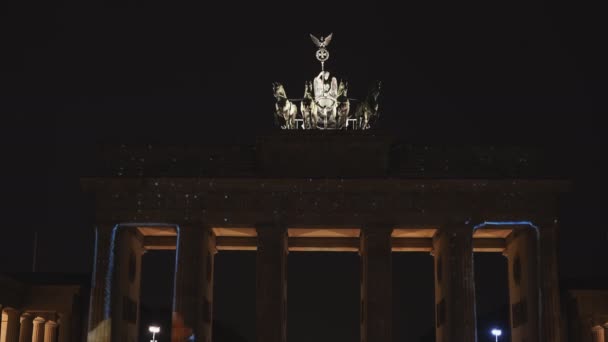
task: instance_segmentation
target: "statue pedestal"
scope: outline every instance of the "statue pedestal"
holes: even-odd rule
[[[318,178],[355,177],[379,177],[384,176],[388,173],[390,144],[392,140],[390,136],[366,131],[322,130],[292,131],[284,131],[268,136],[259,137],[256,146],[256,173],[260,176],[270,176]]]

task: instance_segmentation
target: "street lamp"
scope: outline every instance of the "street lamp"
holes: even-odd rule
[[[498,342],[498,336],[501,336],[502,335],[502,331],[499,329],[494,329],[490,332],[495,336],[495,341]]]
[[[160,332],[160,327],[156,326],[149,326],[149,333],[150,331],[153,335],[151,342],[158,342],[155,339],[155,334]]]

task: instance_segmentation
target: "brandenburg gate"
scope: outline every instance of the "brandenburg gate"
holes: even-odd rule
[[[441,342],[476,342],[476,312],[473,253],[503,253],[508,259],[511,337],[513,342],[560,342],[560,309],[556,257],[559,195],[568,191],[569,183],[542,177],[542,153],[521,149],[493,147],[439,147],[403,144],[390,137],[367,131],[285,131],[259,138],[254,146],[227,146],[209,147],[145,145],[107,147],[99,150],[103,166],[80,180],[94,210],[96,225],[96,246],[89,319],[88,342],[138,341],[139,310],[142,254],[148,250],[176,250],[174,285],[172,341],[212,341],[214,254],[227,250],[255,250],[257,254],[256,306],[257,342],[286,342],[287,256],[290,251],[319,251],[358,252],[361,262],[360,330],[362,342],[390,342],[392,338],[392,291],[392,253],[428,251],[434,257],[435,279],[436,339]]]

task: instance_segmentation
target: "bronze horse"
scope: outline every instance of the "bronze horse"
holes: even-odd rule
[[[336,125],[338,129],[342,129],[346,128],[346,125],[350,108],[350,101],[348,97],[348,82],[341,81],[338,87],[337,108],[337,114]]]
[[[317,122],[318,118],[317,111],[317,107],[313,95],[313,86],[312,82],[306,82],[305,85],[304,95],[302,100],[300,104],[300,111],[301,111],[304,123],[304,129],[312,129],[317,128]]]
[[[284,125],[279,125],[284,129],[295,129],[295,121],[297,113],[297,106],[293,103],[288,100],[285,90],[282,84],[277,82],[273,82],[273,88],[274,96],[276,100],[275,107],[275,122],[279,123],[278,122],[278,118],[284,119]]]
[[[365,99],[357,108],[355,115],[359,128],[364,130],[370,128],[371,124],[377,120],[379,116],[379,98],[381,87],[381,82],[377,80],[368,93]]]

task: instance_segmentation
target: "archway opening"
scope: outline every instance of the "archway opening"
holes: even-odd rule
[[[435,341],[434,267],[433,258],[429,252],[392,252],[393,278],[393,341],[421,341],[428,342]]]
[[[214,257],[213,325],[212,338],[213,342],[252,342],[256,340],[256,250],[220,250]]]
[[[479,342],[494,342],[496,337],[492,334],[492,330],[497,329],[501,331],[500,341],[510,341],[510,310],[509,297],[508,274],[508,265],[506,257],[499,253],[474,253],[474,261],[476,306],[477,322],[477,333]]]
[[[140,323],[138,328],[140,340],[149,340],[151,336],[148,329],[151,325],[160,327],[160,333],[155,336],[156,340],[160,342],[167,342],[171,340],[171,322],[175,265],[175,250],[149,250],[142,256],[142,269],[140,305]]]
[[[305,342],[314,341],[323,342],[346,341],[360,341],[360,304],[361,300],[360,277],[360,256],[355,252],[300,252],[290,251],[288,258],[288,270],[287,295],[288,307],[287,321],[288,327],[287,338],[289,342]]]

